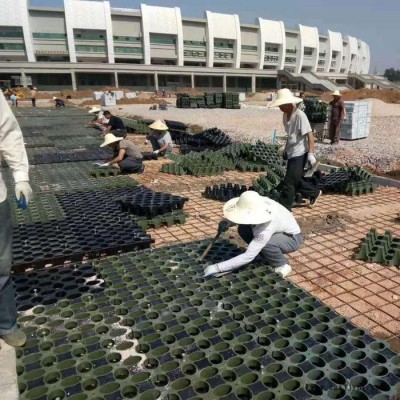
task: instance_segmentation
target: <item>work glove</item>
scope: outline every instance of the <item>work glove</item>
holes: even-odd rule
[[[146,145],[150,143],[150,141],[146,139],[144,142],[145,146]]]
[[[25,201],[25,207],[28,206],[32,196],[32,190],[30,185],[29,182],[25,181],[20,181],[22,182],[17,182],[15,186],[15,193],[17,201],[17,202],[21,202]],[[22,203],[21,206],[22,208]]]
[[[160,152],[160,150],[156,150],[152,152],[154,153],[152,154],[158,155]]]
[[[218,264],[214,264],[205,268],[203,277],[210,277],[215,275],[221,272],[219,270],[218,268]]]
[[[110,163],[106,162],[107,163],[100,164],[99,167],[101,168],[105,168],[110,166]]]
[[[308,153],[308,157],[307,158],[308,162],[312,167],[317,161],[315,155],[312,153]]]
[[[218,227],[218,231],[217,231],[219,235],[223,234],[223,233],[228,231],[229,228],[235,225],[235,224],[230,221],[226,219],[220,221]]]

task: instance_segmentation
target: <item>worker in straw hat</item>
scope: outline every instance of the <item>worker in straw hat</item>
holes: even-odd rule
[[[111,166],[119,168],[121,173],[142,173],[144,170],[143,161],[143,157],[138,147],[132,142],[122,137],[118,137],[111,133],[107,133],[104,137],[104,142],[99,146],[102,147],[109,146],[113,151],[113,158],[100,166],[103,167]]]
[[[284,207],[278,203],[266,197],[262,197],[256,191],[246,191],[238,198],[232,199],[225,204],[223,208],[224,217],[231,223],[239,225],[238,232],[241,237],[248,245],[247,250],[242,254],[226,261],[208,266],[205,270],[204,276],[206,277],[228,272],[235,270],[251,262],[260,254],[269,265],[274,268],[275,272],[285,277],[292,271],[285,254],[291,253],[299,249],[303,242],[303,236],[300,228],[292,214]],[[223,232],[229,225],[226,221],[220,221],[220,225],[224,224],[224,228],[220,228]]]
[[[93,106],[87,113],[94,114],[94,118],[89,122],[88,127],[92,127],[101,131],[105,131],[107,127],[109,120],[104,116],[103,112],[99,106]]]
[[[276,99],[270,104],[270,107],[279,107],[283,114],[283,123],[287,135],[287,139],[284,151],[284,157],[287,161],[287,168],[285,177],[281,185],[281,190],[279,202],[290,211],[292,207],[296,193],[301,193],[302,197],[310,199],[310,206],[314,205],[322,192],[313,185],[303,179],[304,169],[307,163],[313,166],[317,162],[314,153],[314,136],[306,114],[296,106],[303,100],[291,94],[290,90],[285,88],[278,91]]]
[[[341,99],[341,94],[338,89],[332,93],[333,99],[330,103],[331,108],[329,128],[329,138],[331,142],[331,145],[338,144],[340,139],[340,134],[342,121],[345,119],[346,115],[344,102]]]
[[[36,107],[37,88],[35,87],[31,87],[30,92],[29,92],[31,100],[32,106],[32,107]]]
[[[150,141],[152,145],[153,150],[153,154],[155,154],[163,156],[167,154],[172,153],[173,149],[173,142],[170,134],[168,130],[168,126],[162,120],[158,120],[148,126],[151,130],[151,132],[146,138],[146,145]]]

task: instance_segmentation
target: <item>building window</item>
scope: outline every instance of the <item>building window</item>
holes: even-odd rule
[[[101,53],[105,53],[106,51],[106,47],[104,46],[99,46],[81,45],[75,45],[77,53],[78,52],[82,52]]]
[[[314,51],[314,49],[313,48],[305,47],[304,48],[304,56],[312,56]]]
[[[296,58],[294,57],[285,57],[285,63],[296,63]]]
[[[233,55],[232,53],[218,52],[214,52],[214,57],[218,59],[233,59]]]
[[[64,33],[47,33],[37,32],[32,34],[34,39],[51,39],[66,40],[64,39],[68,36]]]
[[[206,56],[206,52],[204,51],[199,51],[185,50],[184,52],[184,56],[187,57],[204,57]]]
[[[113,40],[116,42],[122,42],[137,43],[141,43],[141,41],[142,41],[140,37],[122,36],[113,36]]]
[[[277,56],[265,56],[264,59],[265,62],[278,62],[279,57]]]
[[[165,35],[155,35],[151,34],[150,37],[150,42],[151,44],[162,45],[175,45],[176,43],[176,39],[173,37],[172,37]]]
[[[245,51],[250,51],[257,52],[257,46],[247,45],[241,45],[241,49]]]
[[[204,47],[206,46],[206,42],[202,41],[196,41],[184,40],[184,45],[187,46],[199,46]]]
[[[325,60],[319,60],[318,63],[318,65],[322,66],[325,65]]]
[[[102,34],[91,34],[81,33],[79,34],[74,34],[74,38],[78,40],[85,41],[93,40],[97,41],[98,40],[103,41],[104,39],[104,35]]]
[[[233,49],[233,43],[223,42],[219,42],[215,41],[214,43],[214,47],[217,48]]]
[[[276,70],[277,68],[277,66],[271,65],[265,65],[264,64],[263,69],[268,70]]]
[[[143,52],[142,48],[124,47],[115,46],[114,49],[115,53],[122,54],[142,54]]]
[[[0,43],[0,50],[5,50],[18,51],[25,50],[25,45],[20,43]]]
[[[266,43],[265,46],[265,51],[267,52],[278,53],[279,51],[279,47],[275,46],[271,46],[270,44]]]
[[[21,31],[0,31],[0,37],[7,38],[23,38],[23,32]]]
[[[286,54],[295,54],[297,53],[297,49],[296,48],[294,49],[286,49]]]
[[[319,55],[319,57],[325,57],[326,56],[326,52],[324,51],[325,52],[320,52]]]

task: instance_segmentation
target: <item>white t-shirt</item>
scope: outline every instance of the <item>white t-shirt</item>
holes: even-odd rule
[[[311,126],[305,113],[299,109],[295,108],[289,120],[287,119],[287,115],[285,112],[283,115],[283,122],[287,136],[287,141],[285,149],[286,154],[288,159],[295,157],[301,156],[308,152],[308,139],[307,134],[312,132]]]
[[[268,199],[269,204],[273,202],[271,212],[272,216],[272,220],[267,223],[252,226],[254,238],[250,243],[244,253],[224,262],[218,263],[218,267],[221,272],[236,269],[253,261],[270,240],[273,234],[278,233],[285,233],[291,235],[295,235],[301,233],[301,230],[297,222],[290,211],[275,201]]]

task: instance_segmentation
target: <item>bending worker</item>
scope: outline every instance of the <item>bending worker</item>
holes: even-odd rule
[[[104,131],[106,130],[106,127],[109,121],[108,119],[104,117],[104,114],[99,106],[95,106],[90,110],[87,112],[94,115],[94,117],[92,121],[90,121],[89,126],[99,130],[103,132]]]
[[[304,171],[307,161],[312,166],[317,162],[314,153],[314,136],[306,114],[295,106],[303,100],[294,96],[289,89],[284,89],[278,90],[276,99],[271,103],[270,107],[279,107],[283,114],[283,123],[287,135],[287,139],[283,158],[287,160],[287,167],[286,174],[281,186],[281,192],[279,202],[290,211],[292,207],[296,193],[301,193],[302,197],[310,199],[310,206],[314,206],[322,192],[313,185],[303,179]]]
[[[153,154],[157,154],[163,156],[167,154],[172,153],[173,149],[173,142],[170,134],[168,130],[168,126],[161,120],[157,120],[149,126],[151,133],[147,136],[146,144],[148,140],[151,142],[153,149]]]
[[[132,142],[128,140],[121,137],[116,137],[113,133],[109,133],[105,135],[104,141],[99,147],[103,147],[107,146],[111,148],[114,154],[113,158],[109,161],[102,165],[102,167],[110,166],[114,166],[119,167],[121,173],[142,173],[144,170],[143,161],[143,157],[138,147]]]
[[[248,245],[247,250],[242,254],[224,262],[208,266],[205,270],[204,277],[229,272],[235,270],[253,261],[260,253],[266,262],[274,268],[274,272],[279,273],[284,279],[291,271],[291,267],[284,255],[298,250],[303,242],[303,236],[300,228],[292,214],[284,207],[278,203],[266,197],[262,197],[256,191],[246,191],[239,198],[235,198],[227,202],[223,207],[224,217],[229,221],[220,221],[219,232],[227,230],[233,224],[239,224],[238,232],[241,237]]]
[[[18,329],[17,322],[17,311],[14,286],[11,277],[12,255],[12,222],[10,205],[7,199],[7,190],[1,175],[1,165],[0,167],[0,338],[12,347],[19,347],[24,345],[26,341],[26,336],[24,332]],[[12,171],[15,184],[15,195],[18,201],[24,200],[26,205],[30,202],[32,190],[29,184],[28,165],[28,161],[21,130],[3,95],[0,90],[0,159],[3,158],[9,166]]]
[[[125,138],[127,135],[127,130],[125,125],[122,119],[116,116],[112,115],[110,111],[104,111],[103,115],[108,121],[106,128],[103,132],[102,134],[105,135],[111,132],[114,136]]]

